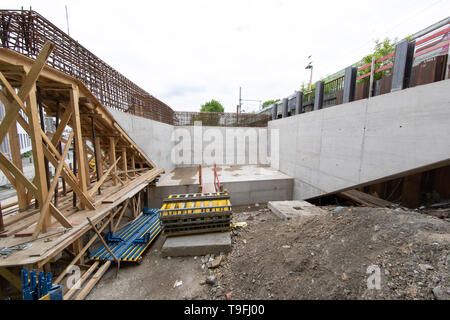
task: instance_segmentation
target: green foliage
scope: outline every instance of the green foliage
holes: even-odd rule
[[[207,102],[203,105],[202,104],[200,112],[224,112],[224,108],[220,102],[213,99],[211,101]]]
[[[30,151],[26,152],[23,154],[24,159],[25,158],[28,158],[32,156],[32,152]]]
[[[275,99],[277,100],[271,100],[265,101],[262,105],[262,109],[263,109],[271,105],[280,101],[280,99]]]
[[[375,61],[390,54],[395,51],[395,47],[397,40],[397,38],[393,40],[387,38],[382,41],[377,40],[374,49],[374,53],[366,56],[355,66],[361,66],[372,63],[372,58],[375,57]],[[376,70],[394,62],[394,56],[383,61],[379,62],[375,64],[375,70]],[[390,72],[390,69],[379,72],[374,75],[374,80],[378,80],[382,78],[386,74]],[[365,69],[358,72],[358,77],[367,73],[371,72],[371,66]],[[371,77],[366,77],[366,78],[359,80],[358,83],[369,81]]]

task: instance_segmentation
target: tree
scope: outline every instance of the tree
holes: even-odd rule
[[[207,102],[201,106],[201,108],[200,112],[224,112],[224,108],[220,102],[213,99],[211,101]]]
[[[372,63],[372,58],[375,57],[375,61],[390,54],[395,51],[396,41],[397,43],[397,38],[393,40],[388,38],[387,38],[382,41],[376,40],[373,54],[368,55],[362,59],[360,63],[357,64],[357,66],[360,66]],[[375,70],[376,70],[394,62],[394,57],[391,57],[375,64]],[[374,79],[377,80],[381,79],[385,75],[391,71],[388,69],[383,71],[375,73]],[[358,72],[358,77],[367,73],[371,73],[371,66],[365,69]],[[369,81],[371,77],[366,77],[366,78],[359,80],[358,83]]]
[[[262,109],[263,109],[271,105],[280,101],[280,99],[275,99],[277,100],[271,100],[265,101],[262,105]]]

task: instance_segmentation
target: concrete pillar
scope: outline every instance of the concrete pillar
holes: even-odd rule
[[[272,120],[276,120],[277,118],[277,104],[275,103],[273,104],[272,105]]]
[[[345,69],[344,87],[343,100],[343,104],[348,103],[354,101],[355,97],[356,84],[357,78],[357,73],[358,69],[359,68],[350,66]]]
[[[396,47],[394,62],[392,82],[391,92],[393,92],[404,89],[409,87],[410,78],[411,76],[413,59],[414,59],[415,42],[408,42],[408,40],[404,39],[397,44]]]
[[[323,81],[319,81],[317,82],[316,83],[315,99],[314,106],[314,111],[321,109],[322,109],[323,105],[324,89],[324,83]]]
[[[303,110],[303,93],[302,91],[298,91],[296,94],[296,115],[301,114]]]
[[[284,98],[282,102],[282,117],[284,118],[288,117],[288,99],[286,98]]]

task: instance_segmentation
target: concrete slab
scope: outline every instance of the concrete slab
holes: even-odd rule
[[[175,257],[184,256],[198,256],[210,254],[220,254],[221,252],[226,253],[231,251],[231,237],[229,232],[223,232],[221,233],[211,233],[167,238],[162,248],[162,254],[164,257],[171,256]]]
[[[307,219],[307,218],[323,214],[326,212],[320,208],[313,205],[305,201],[275,201],[268,203],[268,208],[276,215],[282,220],[301,219]]]
[[[269,201],[273,201],[292,200],[294,184],[294,179],[283,173],[277,170],[267,166],[255,165],[247,165],[245,166],[218,166],[217,170],[220,182],[231,196],[231,202],[233,206],[246,205],[257,203],[265,203]],[[181,194],[198,192],[199,183],[198,178],[198,168],[176,168],[162,177],[156,185],[150,188],[149,199],[150,207],[155,208],[161,207],[163,199],[172,194]],[[204,167],[202,170],[202,178],[205,186],[204,192],[214,191],[212,184],[214,180],[213,167]]]

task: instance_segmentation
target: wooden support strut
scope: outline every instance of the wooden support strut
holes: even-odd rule
[[[117,264],[117,271],[116,275],[117,277],[120,267],[120,261],[117,257],[112,251],[109,247],[106,242],[103,238],[100,233],[90,219],[89,220],[89,217],[86,218],[92,227],[94,231],[100,239],[106,249],[116,262]]]
[[[61,157],[60,162],[55,170],[55,174],[46,199],[44,203],[41,208],[40,218],[32,237],[37,237],[42,228],[42,225],[45,219],[47,214],[47,210],[51,203],[52,198],[58,183],[59,176],[60,176],[63,169],[63,165],[67,156],[68,152],[70,148],[70,144],[66,144],[64,150],[63,154]],[[58,213],[55,217],[63,226],[67,228],[71,228],[72,226],[69,221],[66,220],[62,214],[58,215]],[[71,141],[74,135],[73,130],[70,134],[68,141]],[[54,206],[53,208],[52,213],[59,211]]]
[[[84,254],[93,243],[94,243],[98,236],[97,232],[89,241],[80,251],[76,256],[58,277],[54,282],[56,284],[60,283],[64,277],[67,273]],[[102,226],[99,230],[99,232],[102,232],[110,222],[112,222],[115,216],[120,212],[126,208],[127,203],[125,203],[125,205],[112,213],[109,218]]]

